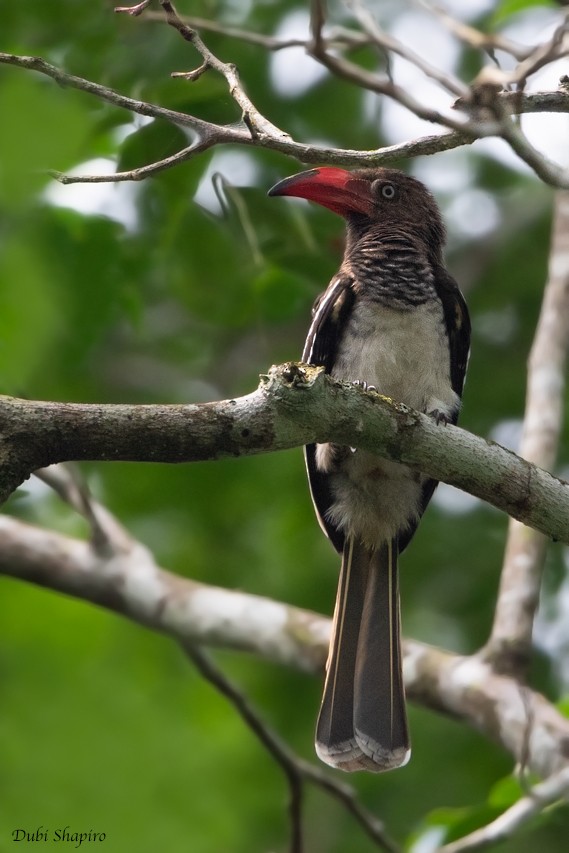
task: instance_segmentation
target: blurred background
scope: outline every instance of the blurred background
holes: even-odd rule
[[[0,71],[0,376],[2,393],[41,399],[140,403],[209,401],[250,392],[270,365],[300,356],[313,301],[335,271],[341,255],[343,223],[330,212],[307,203],[265,197],[273,182],[302,168],[298,162],[270,152],[235,148],[217,149],[141,184],[58,186],[46,169],[93,174],[128,169],[166,157],[188,144],[188,135],[164,122],[142,119],[33,73],[2,65]],[[173,643],[103,611],[43,590],[1,579],[0,851],[8,849],[12,829],[42,827],[105,832],[104,853],[283,851],[287,844],[286,787],[279,771],[226,702],[198,677]],[[237,460],[180,466],[120,464],[82,465],[91,489],[156,556],[161,565],[181,575],[332,613],[339,561],[314,520],[300,450]],[[489,141],[400,165],[428,183],[442,207],[449,229],[447,265],[465,292],[473,318],[473,348],[461,421],[462,427],[516,448],[524,409],[525,368],[546,277],[553,194],[500,143]],[[77,4],[74,0],[3,4],[0,50],[35,56],[137,98],[227,124],[241,118],[220,77],[210,71],[193,84],[168,76],[201,64],[193,49],[163,23],[115,15],[108,0]],[[404,634],[460,652],[470,653],[485,641],[490,628],[508,518],[465,494],[442,485],[401,565]],[[427,853],[445,822],[469,828],[497,813],[511,792],[511,758],[464,726],[412,706],[413,761],[398,773],[350,778],[364,801],[414,853]],[[298,48],[277,52],[203,30],[203,39],[222,60],[236,62],[247,90],[260,112],[299,141],[368,150],[437,131],[396,106],[333,78]],[[311,761],[320,681],[238,653],[220,652],[214,656],[285,740]],[[553,699],[562,699],[569,678],[567,554],[561,546],[550,547],[532,683]],[[480,56],[460,44],[430,16],[409,2],[370,3],[384,27],[432,61],[469,82],[480,68]],[[179,0],[178,10],[259,33],[304,38],[308,32],[307,4],[290,0]],[[458,1],[445,6],[466,22],[530,43],[546,36],[559,17],[554,3]],[[318,792],[307,798],[307,851],[367,853],[374,846],[341,808]],[[85,523],[33,478],[13,497],[3,511],[74,536],[87,536]],[[569,813],[555,809],[503,851],[566,851]],[[554,158],[567,157],[568,116],[524,118],[533,140]],[[429,105],[448,111],[449,97],[396,58],[393,75]],[[381,59],[367,47],[351,58],[374,69]],[[562,69],[551,69],[534,86],[555,89]],[[335,23],[350,23],[344,8],[330,5]],[[568,475],[566,445],[558,473]]]

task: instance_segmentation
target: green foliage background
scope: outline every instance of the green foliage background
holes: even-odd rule
[[[300,164],[271,153],[242,149],[232,165],[210,153],[131,189],[134,223],[129,229],[112,218],[125,203],[122,190],[109,192],[110,216],[83,213],[48,202],[46,169],[69,170],[94,158],[117,156],[121,170],[162,158],[186,143],[182,133],[162,122],[132,123],[131,115],[31,73],[0,65],[0,380],[3,393],[58,400],[158,402],[202,401],[247,393],[270,364],[299,357],[313,300],[339,264],[342,224],[327,211],[265,198],[267,188]],[[286,788],[281,774],[224,700],[198,678],[173,644],[105,612],[45,591],[2,579],[0,606],[2,709],[0,713],[0,851],[11,849],[11,831],[17,827],[105,831],[104,853],[179,851],[246,853],[286,849]],[[338,560],[314,521],[300,451],[247,459],[177,467],[124,464],[83,466],[94,493],[173,571],[209,583],[247,590],[327,613],[333,606]],[[483,435],[523,413],[525,366],[546,273],[552,193],[535,180],[474,151],[469,156],[472,183],[493,195],[502,217],[500,227],[480,242],[451,231],[448,265],[464,287],[473,313],[473,351],[461,425]],[[168,76],[197,64],[193,50],[165,25],[113,15],[111,2],[30,1],[3,5],[0,50],[36,55],[130,95],[227,123],[240,118],[221,80],[211,73],[192,85]],[[402,564],[403,621],[406,634],[459,651],[471,652],[486,639],[491,622],[507,519],[486,506],[455,514],[433,504]],[[398,838],[412,840],[430,827],[454,825],[457,832],[487,819],[517,794],[501,780],[513,770],[509,757],[468,729],[417,707],[410,709],[415,754],[407,769],[383,777],[363,776],[350,780]],[[299,138],[358,148],[378,147],[383,141],[377,118],[370,119],[363,94],[329,76],[293,100],[274,93],[267,54],[258,47],[204,33],[208,45],[223,59],[237,63],[254,103],[274,122]],[[215,656],[283,737],[304,757],[313,759],[312,735],[321,690],[318,681],[235,653],[221,652]],[[307,801],[307,849],[312,853],[369,852],[373,845],[335,803],[312,791]],[[86,536],[85,524],[33,481],[11,500],[5,511],[73,535]],[[504,851],[567,850],[568,810],[558,808],[516,841],[503,847]],[[270,34],[287,12],[305,5],[288,0],[253,3],[240,25]],[[218,170],[224,208],[214,213],[192,200],[207,168]],[[179,2],[180,11],[235,22],[238,5],[210,0]],[[537,657],[533,681],[554,698],[560,689],[547,658]],[[562,581],[561,549],[551,548],[547,578],[550,591]],[[453,153],[437,156],[442,168],[453,169]],[[439,194],[444,210],[453,201]]]

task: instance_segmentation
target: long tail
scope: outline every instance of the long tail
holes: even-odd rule
[[[333,631],[322,703],[316,731],[316,752],[324,762],[347,771],[364,770],[380,772],[404,765],[410,758],[410,745],[407,722],[401,660],[397,544],[395,540],[376,550],[371,550],[351,538],[346,538],[335,609]]]

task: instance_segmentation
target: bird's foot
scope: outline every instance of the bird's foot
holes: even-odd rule
[[[358,387],[362,388],[362,390],[366,392],[371,391],[376,392],[377,390],[375,386],[370,384],[363,380],[355,380],[351,383]]]
[[[353,380],[352,383],[355,386],[360,387],[363,391],[367,392],[371,391],[375,392],[377,391],[376,387],[368,383],[364,380]],[[351,447],[350,446],[350,450],[352,454],[356,453],[357,448]]]
[[[427,414],[435,420],[436,424],[445,426],[452,421],[447,414],[440,410],[435,409]]]

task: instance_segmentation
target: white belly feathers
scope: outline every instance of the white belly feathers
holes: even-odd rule
[[[376,387],[377,391],[420,411],[428,413],[436,409],[449,416],[456,414],[461,401],[451,387],[448,342],[446,337],[442,307],[439,302],[429,301],[408,311],[395,310],[378,305],[375,311],[367,304],[357,303],[340,347],[332,374],[335,378],[354,381],[361,380]]]
[[[374,386],[379,393],[426,413],[438,411],[450,417],[456,414],[461,400],[451,387],[448,342],[446,337],[442,307],[437,300],[415,306],[409,311],[394,310],[382,305],[357,302],[337,354],[332,374],[335,378],[351,381],[360,380]],[[362,451],[319,445],[315,454],[318,469],[329,473],[334,500],[327,517],[348,535],[353,535],[372,548],[392,538],[416,521],[420,512],[422,486],[426,478],[403,465],[392,462]]]

